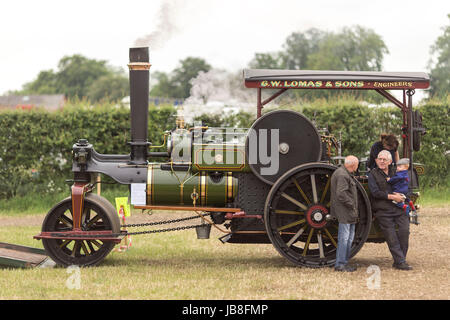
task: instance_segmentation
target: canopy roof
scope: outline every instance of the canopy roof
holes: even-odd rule
[[[386,72],[364,71],[329,71],[307,70],[286,70],[264,69],[244,69],[243,74],[246,88],[275,88],[298,89],[386,89],[390,90],[417,89],[425,89],[429,87],[430,79],[428,74],[419,72]]]

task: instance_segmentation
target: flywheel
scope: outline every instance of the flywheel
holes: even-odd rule
[[[320,161],[322,150],[322,144],[318,131],[312,122],[300,113],[288,110],[278,110],[265,114],[254,122],[248,134],[246,142],[246,158],[253,173],[262,181],[270,185],[274,184],[282,175],[290,169],[299,165],[306,163]]]

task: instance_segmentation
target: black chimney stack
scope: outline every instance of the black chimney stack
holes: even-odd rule
[[[148,112],[149,90],[149,71],[150,67],[149,58],[149,47],[137,47],[135,48],[130,48],[129,55],[130,63],[128,64],[129,68],[130,94],[131,122],[131,155],[131,164],[141,165],[142,164],[147,164],[148,147],[151,143],[147,141],[148,133]]]

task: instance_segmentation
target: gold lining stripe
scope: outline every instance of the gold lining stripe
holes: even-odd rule
[[[229,202],[228,201],[229,188],[228,183],[229,183],[228,178],[228,173],[229,172],[225,173],[225,189],[224,187],[225,193],[225,203]]]
[[[208,184],[207,180],[209,176],[208,176],[206,172],[205,173],[205,206],[207,205],[208,191]]]
[[[200,189],[200,193],[201,203],[202,205],[206,205],[206,191],[207,193],[206,186],[206,174],[207,173],[203,172],[200,179],[201,179],[200,184],[201,182]]]
[[[180,205],[183,205],[184,203],[183,194],[184,196],[184,184],[180,184]]]
[[[129,70],[149,70],[151,66],[151,64],[147,62],[133,62],[128,64]]]
[[[233,196],[233,177],[231,172],[228,172],[227,175],[227,202],[232,200]]]
[[[236,194],[237,192],[237,184],[235,184],[233,183],[232,189],[233,199]]]
[[[153,166],[151,165],[148,166],[147,177],[147,204],[149,205],[153,203],[152,199],[153,195],[152,189],[153,185]]]
[[[196,166],[198,170],[203,170],[201,169],[207,170],[211,170],[215,169],[220,170],[239,170],[245,167],[246,162],[245,161],[245,154],[243,150],[237,150],[233,149],[233,151],[239,152],[242,153],[244,162],[242,163],[231,164],[231,166],[218,166],[200,165],[198,162],[198,157],[199,159],[198,153],[207,150],[212,151],[216,151],[216,149],[212,148],[206,148],[204,149],[197,149],[194,154],[194,166]],[[223,149],[219,151],[229,151],[232,149]]]
[[[199,174],[198,177],[198,196],[199,204],[202,205],[203,205],[202,202],[201,191],[202,193],[201,184],[201,174]]]

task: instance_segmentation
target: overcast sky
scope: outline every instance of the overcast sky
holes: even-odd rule
[[[246,0],[198,0],[146,1],[130,0],[124,1],[76,0],[57,1],[41,0],[37,1],[16,0],[0,2],[0,95],[8,90],[20,89],[24,83],[34,80],[41,70],[52,69],[56,70],[58,61],[65,55],[81,54],[90,58],[106,60],[112,65],[126,68],[129,47],[135,46],[136,40],[145,37],[152,39],[150,46],[151,71],[172,71],[180,60],[192,55],[203,58],[214,67],[233,71],[245,68],[256,52],[279,51],[288,35],[296,31],[305,31],[312,27],[330,31],[337,31],[345,26],[359,25],[372,29],[383,38],[390,52],[384,59],[384,71],[427,71],[430,47],[448,23],[447,15],[450,11],[450,0],[410,0],[406,1],[388,0],[359,1],[348,0]]]

